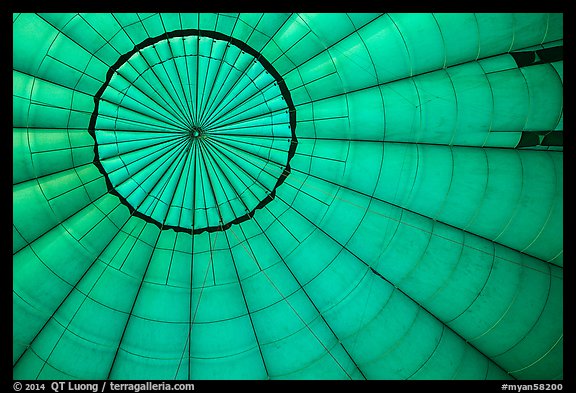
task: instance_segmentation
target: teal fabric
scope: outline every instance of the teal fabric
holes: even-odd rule
[[[361,14],[256,14],[21,13],[13,15],[13,378],[23,379],[563,379],[563,149],[561,141],[563,126],[563,14]]]

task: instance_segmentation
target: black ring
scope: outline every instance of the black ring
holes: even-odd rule
[[[105,177],[108,192],[118,197],[123,205],[128,207],[131,214],[157,226],[161,229],[172,229],[178,232],[184,232],[192,234],[198,234],[205,231],[212,232],[227,230],[231,226],[245,221],[251,218],[257,210],[262,208],[276,196],[276,190],[290,173],[290,161],[294,155],[297,147],[296,126],[296,110],[288,88],[283,78],[263,55],[242,41],[219,32],[199,29],[184,29],[164,33],[156,37],[149,38],[134,46],[132,50],[120,56],[116,63],[108,70],[105,81],[94,97],[95,106],[89,124],[88,131],[94,140],[94,158],[93,163]],[[98,115],[99,103],[115,72],[137,52],[145,48],[161,41],[176,37],[192,37],[190,36],[206,37],[229,42],[245,52],[251,55],[261,63],[266,71],[275,79],[289,110],[289,121],[291,132],[291,139],[286,166],[270,193],[251,211],[225,224],[192,229],[180,226],[166,225],[136,210],[113,186],[105,169],[100,161],[98,150],[98,142],[96,138],[95,128]]]

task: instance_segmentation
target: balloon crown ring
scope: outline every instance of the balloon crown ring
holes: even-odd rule
[[[147,39],[122,56],[107,72],[106,80],[94,97],[95,107],[90,120],[89,132],[94,139],[95,164],[104,176],[110,193],[116,195],[132,214],[165,229],[195,233],[219,231],[249,219],[275,197],[276,191],[290,173],[290,161],[297,149],[296,111],[288,88],[282,77],[264,56],[240,40],[212,31],[189,29],[174,31]]]

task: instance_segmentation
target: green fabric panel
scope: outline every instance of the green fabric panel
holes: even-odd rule
[[[56,29],[61,30],[66,28],[74,19],[78,17],[78,14],[70,13],[38,13],[39,16],[45,20],[51,25],[55,27]]]
[[[90,296],[96,301],[104,306],[122,313],[128,313],[132,307],[133,299],[139,286],[139,282],[138,278],[129,276],[112,268],[103,269],[103,267],[99,267],[98,270],[92,268],[88,275],[98,275],[98,280],[94,283],[90,289]],[[105,282],[108,281],[124,288],[124,295],[121,297],[106,292]],[[85,282],[91,278],[88,276],[80,285],[86,285]]]
[[[351,15],[347,14],[333,13],[318,13],[316,14],[303,14],[299,16],[306,25],[321,42],[327,47],[341,40],[348,35],[356,31],[358,27],[365,23],[359,19],[355,22],[359,24],[356,27]],[[362,15],[363,18],[370,19],[371,15]],[[334,26],[338,26],[338,29],[334,29]]]
[[[55,368],[49,365],[46,365],[37,379],[42,380],[78,380],[78,378],[71,375]]]
[[[73,375],[82,380],[84,374],[96,379],[106,378],[105,371],[102,365],[109,364],[114,354],[116,342],[120,337],[125,321],[125,315],[107,307],[93,300],[85,294],[74,289],[63,305],[55,315],[55,320],[67,329],[59,335],[57,344],[47,360],[58,369],[74,370]],[[89,323],[89,328],[85,326],[91,315],[97,312],[103,316],[102,320]],[[66,354],[76,346],[76,353],[77,359],[70,357]],[[36,340],[41,340],[46,335],[44,330]],[[77,358],[83,360],[78,362]]]
[[[395,141],[418,141],[420,136],[428,133],[422,122],[422,111],[419,106],[426,101],[422,101],[418,87],[414,79],[403,79],[403,80],[390,84],[382,86],[381,90],[385,107],[385,134],[386,140]]]
[[[540,200],[537,199],[538,195],[545,195],[542,189],[536,190],[540,185],[537,186],[535,180],[531,174],[534,171],[546,172],[542,179],[537,183],[550,182],[553,188],[557,188],[558,175],[554,166],[550,165],[550,159],[544,157],[542,161],[548,161],[537,168],[529,164],[523,165],[527,157],[532,157],[531,152],[518,152],[518,161],[515,171],[521,170],[521,175],[520,179],[525,186],[521,187],[521,192],[510,196],[522,201],[530,199],[530,204],[521,209],[509,209],[509,219],[513,219],[515,214],[520,221],[508,221],[497,236],[504,236],[505,231],[509,234],[515,232],[513,236],[508,235],[510,240],[506,240],[506,238],[496,238],[500,241],[511,246],[515,246],[523,240],[518,237],[532,229],[532,236],[537,236],[540,230],[537,226],[532,227],[534,221],[543,220],[540,217],[549,215],[552,200],[558,199],[549,193]],[[489,181],[487,186],[489,191],[491,186],[496,185],[498,180],[493,175],[499,176],[494,172],[500,166],[499,157],[494,152],[490,152],[490,156],[494,158],[490,161],[490,175],[495,181]],[[535,253],[534,255],[541,258],[550,259],[556,255],[560,250],[557,248],[549,248],[549,254]],[[488,224],[484,221],[488,217],[478,215],[475,220],[474,227],[479,224],[483,226]],[[548,220],[546,225],[562,225],[562,220],[557,216],[557,220],[553,223]],[[484,201],[486,208],[491,202],[487,193]],[[479,229],[476,233],[484,233],[483,229]],[[503,173],[501,169],[497,171]],[[494,221],[491,225],[494,227]],[[502,208],[501,202],[499,207]],[[550,246],[549,243],[546,248]]]
[[[549,42],[557,40],[563,38],[563,27],[564,15],[561,13],[550,13],[548,20],[548,25],[544,41]]]
[[[357,363],[368,377],[389,379],[408,378],[416,375],[433,358],[451,356],[451,351],[445,351],[449,348],[440,344],[444,337],[450,337],[457,342],[457,347],[464,348],[466,344],[458,338],[453,337],[453,333],[442,329],[441,325],[427,314],[419,313],[416,306],[395,290],[387,299],[386,305],[374,319],[370,320],[360,334],[351,337],[350,350],[353,356],[358,352],[363,355],[358,355],[362,360]],[[387,342],[385,332],[381,328],[382,324],[386,326],[388,331],[398,331],[398,339],[393,342]],[[454,373],[457,364],[442,369],[442,374],[436,374],[436,378],[443,379]],[[384,344],[380,349],[371,345],[376,340]],[[485,364],[481,356],[473,360],[478,364]],[[403,356],[407,353],[412,353],[411,357]]]
[[[64,229],[74,238],[80,241],[83,238],[105,218],[104,213],[98,206],[97,202],[95,202],[68,219],[63,225]],[[116,201],[112,201],[112,203],[117,203]],[[110,238],[114,235],[113,233]],[[106,198],[106,196],[102,198]]]
[[[12,164],[12,177],[14,184],[17,184],[33,178],[35,175],[35,169],[30,158],[30,149],[28,139],[28,134],[26,130],[21,128],[14,128],[12,135],[13,135],[12,142],[13,146],[12,150],[13,154]]]
[[[327,52],[321,52],[320,54],[310,59],[294,70],[290,69],[285,75],[286,84],[290,87],[293,92],[292,98],[296,104],[309,103],[314,105],[316,102],[310,100],[311,97],[316,99],[329,97],[337,95],[342,92],[341,83],[341,79],[336,72],[336,66],[333,60]]]
[[[40,185],[37,182],[31,181],[18,184],[13,187],[13,208],[12,210],[14,223],[14,227],[27,242],[31,242],[47,231],[54,227],[58,224],[58,220],[51,209],[50,205],[43,195]]]
[[[334,352],[338,350],[339,346],[334,348],[329,348],[330,353],[326,353],[319,359],[304,368],[283,376],[282,379],[295,380],[315,380],[317,375],[323,375],[325,380],[337,380],[346,379],[357,380],[363,378],[357,369],[347,369],[346,366],[337,361],[333,358]]]
[[[437,74],[426,74],[414,79],[415,85],[418,92],[418,106],[420,109],[419,124],[420,123],[419,129],[414,136],[415,141],[421,143],[434,143],[451,144],[453,138],[456,131],[456,112],[457,106],[454,86],[451,80],[444,75],[441,77]]]
[[[45,366],[38,379],[50,379],[49,375],[49,367],[53,367],[58,370],[74,370],[67,375],[63,379],[92,379],[102,379],[106,377],[103,371],[102,365],[107,363],[109,356],[112,354],[109,348],[102,348],[91,342],[87,341],[72,333],[68,332],[64,332],[59,342],[54,351],[48,359],[50,366]],[[68,355],[71,350],[78,351],[76,360]],[[82,352],[87,352],[87,356],[81,356]],[[79,362],[80,359],[84,361]]]
[[[323,313],[326,308],[330,308],[341,302],[343,298],[349,295],[351,290],[353,290],[366,272],[366,267],[354,261],[354,258],[348,254],[339,254],[323,271],[308,284],[305,287],[310,294],[319,310]],[[352,281],[350,282],[341,279],[345,276],[351,277]],[[352,268],[347,267],[349,264]],[[331,284],[333,279],[334,284]]]
[[[411,269],[407,271],[404,275],[395,280],[396,285],[404,289],[425,304],[438,293],[437,292],[445,286],[457,264],[463,251],[464,246],[462,243],[462,233],[455,234],[450,229],[443,226],[436,226],[432,228],[433,233],[429,240],[425,243],[423,251]],[[438,269],[434,269],[435,264],[442,263],[442,268]],[[438,248],[443,250],[441,257],[437,252]],[[386,269],[379,264],[379,269]],[[433,275],[433,278],[425,278],[430,276]]]
[[[562,112],[563,102],[563,90],[562,81],[558,74],[550,64],[545,64],[523,68],[522,71],[526,80],[530,94],[530,112],[524,130],[548,130],[555,129],[560,116]]]
[[[13,69],[26,73],[30,75],[34,75],[40,67],[49,48],[56,37],[58,36],[59,32],[47,23],[38,15],[27,13],[22,13],[15,22],[18,27],[17,34],[13,34]]]
[[[475,217],[479,210],[471,209],[470,206],[479,206],[484,196],[485,190],[488,180],[488,162],[485,154],[481,149],[467,148],[455,148],[450,150],[452,163],[452,177],[441,206],[438,210],[436,217],[441,221],[449,223],[458,228],[468,229],[468,225]]]
[[[540,317],[535,323],[527,336],[509,351],[498,356],[497,359],[503,363],[513,361],[517,361],[521,355],[522,367],[511,371],[511,374],[516,377],[522,378],[530,373],[542,378],[549,378],[553,379],[562,378],[562,372],[554,374],[556,359],[561,359],[563,346],[562,339],[561,325],[557,322],[563,318],[563,308],[561,296],[557,295],[562,291],[562,275],[561,270],[556,267],[552,266],[549,288],[549,295],[545,306]],[[545,326],[555,326],[552,332],[544,333]]]
[[[529,95],[526,81],[521,71],[516,69],[492,73],[486,75],[491,87],[494,103],[494,113],[491,128],[491,132],[518,130],[523,130],[527,120],[529,104]]]
[[[347,96],[348,114],[350,124],[349,129],[346,133],[351,139],[382,140],[385,136],[385,113],[383,109],[383,99],[382,95],[370,90],[362,90],[352,93]]]
[[[189,378],[196,379],[232,379],[236,380],[249,379],[265,379],[267,374],[261,365],[259,350],[255,349],[251,350],[231,356],[219,359],[192,359],[190,363],[191,372]]]
[[[356,28],[359,29],[374,21],[381,16],[381,14],[375,13],[368,13],[354,12],[352,13],[348,13],[347,15],[350,19]]]
[[[47,359],[57,343],[59,338],[65,330],[61,325],[51,319],[44,328],[46,334],[35,342],[36,344],[33,351],[27,351],[25,355],[27,359],[23,359],[25,363],[26,361],[31,362],[35,369],[29,369],[33,373],[35,379],[48,379],[55,375],[58,375],[62,378],[69,379],[69,375],[67,376],[61,371],[48,366],[43,360]],[[43,362],[38,362],[35,358],[36,356]],[[19,374],[15,371],[17,376]]]
[[[344,175],[340,180],[333,179],[329,177],[325,179],[334,181],[338,183],[342,182],[346,186],[363,193],[372,194],[378,180],[378,175],[380,170],[379,165],[374,165],[376,160],[377,163],[383,159],[377,156],[382,154],[383,149],[382,145],[378,144],[357,142],[358,143],[351,143],[347,157]],[[361,173],[365,176],[356,176]]]
[[[318,276],[318,278],[313,281],[309,286],[313,292],[316,292],[315,288],[318,288],[318,281],[322,279],[326,273],[327,275],[328,273],[329,272],[324,273],[324,272]],[[317,296],[312,298],[314,299],[316,304],[320,304],[320,306],[323,302],[317,300]],[[336,262],[342,259],[342,257],[338,257],[330,266],[334,265]],[[408,288],[410,286],[408,282],[406,282],[406,284],[401,286],[404,288]],[[365,267],[356,274],[361,274],[362,271],[366,272]],[[344,266],[350,266],[351,263],[346,264],[342,264],[342,262],[338,262]],[[347,260],[350,260],[350,262],[353,262],[348,256]],[[350,318],[350,320],[353,320],[358,318]],[[362,265],[358,263],[358,268]],[[326,292],[327,288],[322,292]],[[445,355],[437,355],[440,356],[447,356]],[[326,269],[327,272],[330,267]],[[422,273],[425,275],[428,273]],[[338,288],[334,289],[338,291]],[[320,293],[320,291],[317,292]],[[331,298],[334,299],[334,297]]]
[[[146,281],[142,286],[138,295],[139,299],[134,308],[133,315],[141,318],[145,320],[155,320],[165,322],[184,322],[188,320],[189,316],[189,312],[187,312],[187,307],[178,307],[178,305],[188,305],[190,302],[190,291],[182,288],[169,287],[163,291],[161,290],[166,287],[155,284],[148,284]],[[142,305],[148,304],[145,302],[150,302],[151,306],[146,308]],[[174,308],[168,307],[170,305],[174,305]],[[150,263],[154,263],[153,259]]]
[[[53,58],[58,60],[58,62],[44,62],[40,68],[40,72],[42,76],[51,82],[64,85],[73,88],[78,80],[81,76],[80,72],[85,69],[92,57],[91,53],[81,47],[79,48],[77,43],[68,38],[65,32],[58,35],[50,47],[48,54]],[[64,74],[60,71],[64,68],[68,68],[68,72]],[[76,69],[76,72],[71,71]]]
[[[184,355],[184,348],[187,343],[189,330],[188,323],[177,323],[154,320],[150,320],[133,315],[128,319],[128,326],[123,338],[120,351],[129,359],[135,360],[136,356],[128,356],[131,355],[138,355],[141,357],[147,357],[151,359],[157,359],[173,365]],[[149,348],[157,348],[150,352]],[[120,358],[115,361],[120,363]],[[137,370],[142,373],[145,370]]]
[[[264,13],[255,13],[247,14],[245,13],[233,18],[234,20],[234,26],[230,28],[229,35],[245,42],[253,48],[259,51],[263,49],[270,41],[273,37],[275,33],[289,16],[288,14]],[[228,34],[227,29],[222,33]]]
[[[379,198],[396,205],[402,205],[407,199],[414,185],[414,179],[418,170],[418,159],[420,148],[410,144],[394,143],[387,143],[382,146],[381,151],[376,151],[372,154],[382,154],[382,164],[374,195]],[[346,183],[350,185],[354,184],[356,180],[350,172],[350,178],[346,179]]]
[[[446,71],[454,89],[456,105],[456,127],[454,135],[450,142],[452,145],[473,146],[482,146],[486,138],[487,129],[489,131],[493,113],[493,102],[492,93],[485,74],[485,69],[480,62],[474,62],[448,68]]]
[[[313,324],[315,329],[315,324],[319,325],[325,334],[334,335],[334,340],[326,339],[328,352],[318,362],[314,363],[305,370],[305,374],[293,374],[289,378],[298,378],[315,379],[314,375],[325,373],[328,375],[327,379],[340,379],[345,378],[353,380],[359,380],[364,379],[361,371],[349,354],[346,349],[338,339],[332,332],[328,333],[329,327],[324,320],[317,319]]]
[[[83,188],[77,187],[61,195],[55,197],[50,202],[55,215],[57,215],[59,219],[64,219],[68,217],[85,206],[90,203],[90,199],[86,192]],[[106,192],[105,188],[102,192]]]
[[[51,200],[61,195],[66,194],[66,192],[79,188],[82,184],[76,171],[74,170],[67,170],[69,171],[62,172],[42,178],[40,182],[43,193],[48,200]]]
[[[304,37],[310,30],[308,26],[296,15],[290,15],[290,16],[274,35],[275,42],[279,49],[284,52],[294,45]]]
[[[507,54],[505,54],[478,60],[478,63],[484,72],[484,73],[489,74],[496,72],[502,71],[513,70],[518,68],[517,64],[512,56]]]
[[[316,324],[312,323],[309,327],[304,327],[295,331],[288,336],[276,341],[269,345],[262,345],[262,354],[266,362],[267,368],[270,374],[276,378],[286,379],[299,378],[298,374],[303,375],[309,372],[308,368],[319,367],[327,369],[329,373],[334,379],[334,374],[339,371],[338,379],[342,378],[345,370],[339,369],[338,364],[332,364],[339,360],[331,356],[331,352],[327,352],[333,345],[320,337],[316,331]],[[297,344],[298,342],[310,349],[309,356],[305,356],[299,349]],[[285,358],[290,358],[294,360],[289,364],[281,360]],[[321,363],[329,363],[326,365]]]
[[[236,24],[238,14],[231,13],[229,14],[220,14],[217,20],[215,30],[221,32],[225,34],[230,35]],[[169,14],[169,18],[173,27],[173,29],[180,28],[180,24],[179,22],[180,18],[179,14]],[[168,16],[166,14],[162,14],[164,20],[168,19]]]
[[[341,189],[335,196],[335,198],[321,223],[323,228],[338,228],[338,231],[331,231],[330,235],[338,242],[343,245],[353,241],[355,232],[361,228],[360,224],[367,225],[366,221],[370,218],[367,213],[372,207],[369,200],[361,195],[354,194]],[[343,211],[337,209],[345,209],[345,221],[339,220],[339,212]],[[373,247],[373,243],[367,243],[364,247],[369,248]]]
[[[112,237],[118,233],[118,229],[108,218],[104,218],[94,226],[94,228],[84,235],[84,236],[80,241],[82,245],[94,255],[99,255],[102,251],[109,243]],[[110,236],[102,236],[99,232],[104,231],[111,234]]]
[[[270,374],[280,377],[287,376],[297,371],[308,367],[326,355],[326,349],[332,347],[336,341],[334,336],[326,327],[325,323],[320,319],[304,293],[300,291],[288,297],[283,301],[253,314],[253,320],[260,342],[267,368]],[[270,326],[266,324],[265,320],[284,309],[288,312],[286,316],[291,318],[285,322],[290,322],[290,326],[281,324]],[[302,352],[297,350],[296,342],[305,342],[313,351],[312,356],[303,356]],[[342,366],[343,362],[339,357],[344,357],[344,353],[336,351],[331,355],[332,359]],[[293,364],[287,364],[281,361],[285,357],[294,359]]]
[[[338,334],[344,346],[350,351],[355,351],[358,344],[358,336],[364,329],[378,314],[382,312],[392,292],[392,287],[388,285],[377,276],[371,273],[366,269],[364,274],[359,282],[351,291],[349,295],[343,298],[341,302],[326,310],[323,314],[330,325]],[[373,300],[367,302],[367,295],[374,295]],[[366,359],[366,354],[363,353],[361,358]],[[358,349],[359,353],[362,353],[362,349]]]
[[[34,251],[45,265],[61,279],[71,284],[75,284],[91,263],[91,256],[85,248],[61,226],[57,226],[45,235],[35,241],[31,246]]]
[[[325,236],[319,231],[314,231],[311,235],[304,240],[285,260],[288,265],[304,286],[326,268],[327,260],[332,260],[337,256],[340,250],[333,248],[331,239]],[[315,243],[320,242],[324,247],[314,250],[312,254],[309,254],[306,245]]]
[[[18,380],[20,376],[28,376],[33,375],[37,380],[38,373],[41,367],[45,364],[43,360],[36,355],[33,351],[27,351],[26,353],[20,360],[16,365],[13,370],[13,378]],[[63,378],[70,379],[70,376],[60,373],[59,378]]]
[[[114,14],[114,18],[120,26],[124,31],[127,36],[134,42],[141,42],[145,40],[148,36],[142,25],[141,19],[144,17],[134,13],[125,12]]]
[[[81,166],[77,169],[72,169],[43,177],[39,182],[43,194],[48,200],[52,210],[59,220],[64,220],[102,196],[107,192],[105,184],[100,177],[93,179],[87,178],[85,184],[80,177],[82,173],[92,172],[92,178],[94,169],[92,165]]]
[[[454,364],[459,364],[463,355],[470,349],[462,345],[461,342],[456,335],[451,334],[445,329],[442,333],[442,335],[438,341],[437,345],[425,364],[416,371],[409,379],[422,379],[426,380],[445,379],[453,379],[453,376],[439,376],[436,370],[441,369],[445,370],[450,369],[450,366]]]
[[[83,149],[73,150],[75,151],[67,150],[57,150],[33,153],[31,160],[32,164],[35,168],[38,168],[37,173],[53,173],[62,171],[74,167],[75,162],[74,157],[80,155],[78,158],[82,158],[81,154]],[[90,157],[86,157],[82,160],[77,161],[78,166],[91,162],[94,154]]]
[[[466,380],[491,379],[498,379],[502,380],[511,378],[508,374],[494,363],[485,358],[475,363],[469,361],[470,358],[476,357],[478,356],[478,352],[469,348],[462,355],[460,359],[460,364],[453,378],[459,380],[459,379]],[[485,366],[482,367],[482,362]]]
[[[488,169],[487,180],[481,204],[477,206],[478,212],[473,219],[468,225],[467,229],[488,238],[494,238],[500,234],[509,220],[514,207],[520,196],[520,192],[523,176],[519,154],[515,153],[517,152],[491,149],[485,151]],[[495,197],[497,193],[492,192],[500,187],[506,187],[507,191],[506,198],[500,198],[496,202]]]
[[[16,253],[26,246],[27,244],[26,240],[21,236],[17,229],[13,226],[12,229],[12,242],[13,252]]]
[[[508,362],[502,362],[499,356],[506,347],[512,346],[512,352],[517,349],[515,345],[528,337],[535,339],[540,335],[532,327],[535,321],[541,319],[543,314],[551,306],[543,303],[542,299],[547,297],[549,289],[550,272],[538,261],[532,261],[527,257],[517,257],[512,251],[497,247],[495,260],[488,279],[482,290],[481,295],[469,308],[449,325],[469,338],[470,342],[482,350],[485,346],[486,353],[494,356],[494,360],[509,370],[513,368],[509,362],[513,360],[518,363],[535,362],[539,359],[541,355],[523,353],[524,358],[514,357],[507,357]],[[519,318],[511,315],[515,313],[520,313],[521,318],[528,318],[532,321],[524,326],[525,332],[514,330],[514,336],[510,332],[515,327],[509,326],[519,322]],[[525,277],[529,274],[539,278],[541,285],[537,287],[525,285]],[[501,299],[499,303],[486,304],[481,300],[493,296]],[[489,340],[501,334],[509,343],[500,341],[500,345],[495,345],[498,340]],[[545,341],[548,346],[551,339],[556,340],[555,333],[551,333]],[[501,284],[495,283],[503,279],[507,280],[508,287],[504,288]],[[522,295],[523,291],[533,291],[529,297]],[[513,276],[506,272],[514,272]],[[561,314],[554,317],[561,318]],[[490,316],[485,313],[489,310]]]
[[[445,56],[444,65],[453,65],[467,62],[476,58],[478,54],[479,40],[479,33],[476,18],[474,14],[447,13],[435,13],[433,15],[439,27],[445,47]]]
[[[13,297],[14,312],[13,321],[14,330],[13,339],[13,356],[15,361],[23,354],[26,348],[38,331],[50,317],[58,303],[70,289],[68,284],[62,280],[52,272],[38,258],[30,248],[26,247],[20,251],[14,256]],[[58,280],[58,289],[49,288]],[[43,277],[42,281],[35,277]]]
[[[289,182],[287,180],[286,185],[291,185],[296,196],[292,199],[285,198],[279,199],[278,203],[283,203],[287,207],[294,206],[304,210],[296,210],[296,214],[302,214],[305,218],[307,220],[314,222],[315,219],[324,216],[329,205],[328,201],[333,198],[332,194],[329,192],[323,192],[322,181],[313,177],[309,177],[304,180],[300,181],[293,179]],[[289,223],[289,227],[291,231],[292,229],[294,221]],[[300,191],[303,187],[307,188],[306,193]],[[314,197],[309,197],[307,193],[311,193]]]
[[[548,216],[543,224],[541,230],[533,241],[524,251],[529,254],[546,256],[549,262],[562,267],[562,254],[564,235],[558,235],[558,229],[564,225],[563,190],[563,181],[559,180],[563,178],[563,161],[560,154],[548,154],[552,163],[554,175],[549,174],[547,176],[554,179],[556,193],[555,191]],[[557,250],[556,254],[547,252],[548,247],[552,250]]]
[[[282,301],[283,297],[294,293],[298,288],[298,283],[291,274],[286,265],[282,263],[277,263],[269,268],[242,281],[242,286],[245,294],[248,307],[251,312],[257,312],[271,306],[276,303]],[[275,284],[279,280],[283,280],[281,284]],[[258,295],[250,295],[253,293]]]
[[[514,41],[511,49],[514,50],[523,48],[534,44],[544,42],[548,28],[549,14],[539,13],[520,13],[513,15],[515,34]]]
[[[117,355],[117,359],[120,365],[112,370],[111,379],[118,379],[118,375],[125,375],[127,379],[142,380],[157,380],[162,379],[157,375],[170,375],[170,379],[175,379],[178,369],[178,360],[174,360],[152,359],[133,354],[120,350]]]
[[[482,58],[501,53],[505,53],[509,51],[514,39],[514,15],[509,14],[475,13],[480,39],[478,58]]]
[[[374,85],[376,81],[376,75],[370,53],[362,40],[361,34],[352,34],[330,47],[327,51],[335,65],[338,74],[342,81],[342,87],[343,91],[355,90],[369,86]],[[353,59],[353,61],[346,61],[349,59]]]
[[[114,46],[120,51],[125,51],[130,49],[127,45],[123,45],[123,42],[115,38],[121,34],[116,34],[120,30],[112,15],[84,14],[86,15],[75,15],[62,28],[63,33],[69,37],[80,37],[76,41],[79,46],[83,48],[86,52],[91,57],[90,61],[99,60],[91,55],[96,52],[110,40],[114,41]],[[79,63],[78,69],[83,70],[89,62],[80,63],[78,58],[73,60]],[[53,14],[45,14],[44,17],[52,23]]]
[[[563,83],[563,62],[561,61],[559,62],[555,62],[551,63],[552,66],[562,81]],[[563,130],[563,110],[556,126],[555,130]]]
[[[448,322],[460,316],[472,304],[477,300],[479,293],[489,280],[494,263],[494,246],[480,238],[467,234],[463,237],[463,243],[459,254],[455,258],[455,264],[446,279],[433,295],[426,301],[431,311],[442,320]],[[451,232],[445,227],[441,230]],[[434,242],[438,243],[438,239],[434,237]],[[458,296],[453,295],[458,292]]]
[[[195,309],[195,321],[202,322],[216,321],[237,318],[245,314],[246,310],[242,297],[241,289],[237,283],[231,284],[211,286],[206,286],[197,290],[193,295],[192,302],[192,308]]]
[[[438,25],[432,14],[421,13],[411,14],[391,14],[390,17],[400,33],[406,46],[410,60],[410,76],[428,71],[432,69],[439,69],[444,65],[445,53],[445,45]]]
[[[522,135],[520,131],[515,132],[513,131],[499,131],[495,132],[490,132],[487,137],[482,147],[489,148],[493,147],[497,148],[503,146],[516,146],[520,140]]]
[[[233,247],[232,242],[229,238],[223,236],[218,239],[218,242],[212,243],[213,247],[218,247],[218,249],[210,251],[210,258],[209,267],[212,271],[214,275],[214,282],[216,285],[233,284],[237,284],[238,279],[238,275],[236,271],[237,260],[234,258],[237,256],[241,258],[246,257],[246,254],[242,255],[239,249],[236,254],[232,252]],[[219,247],[228,247],[228,249],[224,248]]]
[[[512,376],[525,375],[528,373],[534,373],[542,377],[547,374],[553,378],[561,377],[561,375],[554,375],[550,373],[554,368],[555,360],[553,359],[562,357],[562,333],[560,328],[555,329],[555,335],[543,335],[544,325],[553,326],[560,326],[557,321],[562,319],[563,311],[562,302],[558,300],[562,297],[554,294],[562,292],[561,275],[559,277],[557,269],[554,267],[556,276],[551,277],[549,292],[550,295],[540,317],[534,324],[526,337],[509,350],[496,356],[496,360],[503,363],[517,361],[519,357],[522,357],[522,367],[512,371]],[[528,352],[531,356],[525,356]]]
[[[64,150],[70,148],[70,143],[67,137],[67,133],[56,128],[56,123],[47,122],[46,124],[40,123],[36,123],[28,124],[28,126],[36,128],[45,127],[47,129],[30,132],[30,143],[31,151],[36,152],[59,150]],[[59,108],[70,105],[71,96],[67,97],[62,97],[62,101],[58,105]],[[49,89],[43,94],[47,94],[51,97],[58,94],[58,89]],[[42,90],[42,86],[36,83],[35,84],[34,93],[33,95]],[[57,112],[59,116],[66,116],[60,109],[55,107],[51,109]],[[30,106],[30,111],[40,110],[41,107],[34,104]],[[38,103],[43,103],[42,98],[37,96],[36,98],[31,98],[34,100],[39,99]],[[49,111],[45,114],[50,115]]]
[[[312,58],[318,53],[323,51],[327,45],[319,40],[316,35],[312,33],[315,30],[310,30],[311,28],[306,22],[298,20],[294,23],[304,24],[306,29],[302,36],[292,45],[286,50],[280,44],[280,49],[285,50],[286,55],[295,66],[299,65]],[[281,39],[279,42],[283,42]]]
[[[481,335],[475,338],[471,343],[483,348],[489,357],[498,358],[499,354],[514,350],[513,347],[518,343],[518,338],[530,334],[533,326],[540,316],[535,310],[543,310],[548,296],[541,296],[544,292],[546,295],[549,291],[550,277],[549,272],[543,270],[538,261],[525,261],[525,266],[518,278],[518,286],[514,295],[510,300],[509,306],[494,324]],[[505,263],[514,257],[506,256],[506,260],[501,261]],[[501,262],[497,260],[495,265],[496,269]],[[515,332],[513,337],[509,332]]]
[[[202,29],[211,30],[215,30],[218,17],[218,15],[214,14],[206,14],[200,13],[199,15],[198,13],[199,28]],[[160,25],[159,27],[157,23],[150,23],[150,25],[157,29],[160,29]],[[156,15],[150,13],[150,18],[152,18]]]
[[[371,56],[378,79],[380,83],[396,80],[410,75],[410,60],[402,34],[389,15],[384,15],[359,29],[358,32],[370,53],[385,53],[387,56]],[[394,58],[394,62],[386,61],[390,58]]]
[[[433,218],[437,217],[437,212],[443,208],[443,204],[452,182],[454,176],[453,171],[453,160],[452,149],[448,149],[443,147],[427,146],[422,149],[418,149],[418,170],[414,179],[410,194],[404,205],[408,210],[420,212],[426,211],[428,216]],[[427,194],[428,198],[419,198],[417,195],[423,192]],[[428,162],[434,162],[436,165],[429,165]]]
[[[267,321],[271,318],[278,317],[285,314],[284,323],[280,325],[276,325],[272,326],[268,329],[260,329],[258,335],[261,347],[265,349],[267,345],[283,339],[290,336],[303,328],[302,323],[295,312],[292,303],[288,298],[274,303],[267,307],[253,313],[252,317],[255,326],[266,326]],[[285,367],[290,367],[290,365],[286,365]]]
[[[536,158],[533,151],[528,151],[520,155],[523,177],[522,192],[519,202],[523,209],[515,209],[510,221],[505,229],[495,240],[519,250],[525,251],[527,246],[531,246],[531,254],[545,260],[551,260],[561,248],[558,242],[562,240],[561,238],[554,242],[558,247],[553,249],[550,244],[543,245],[536,239],[547,225],[556,226],[562,225],[562,219],[558,219],[553,222],[550,221],[550,214],[554,205],[559,204],[554,192],[558,190],[559,179],[552,157],[553,153],[545,153]],[[559,226],[555,232],[560,234]]]
[[[13,121],[14,127],[21,127],[26,125],[28,120],[27,115],[29,100],[34,84],[35,79],[24,73],[14,70],[12,74],[13,78],[13,90],[14,104],[12,109]]]
[[[196,13],[185,13],[180,15],[181,28],[186,29],[194,29],[192,28],[198,29],[198,21],[199,15]],[[124,25],[128,25],[132,24],[138,20],[136,14],[121,14],[117,15],[115,14],[116,17],[121,16],[126,17]]]

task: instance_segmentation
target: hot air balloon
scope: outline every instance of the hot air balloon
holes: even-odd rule
[[[13,378],[31,380],[349,379],[392,380],[421,379],[563,379],[563,14],[413,13],[398,14],[344,13],[192,13],[17,13],[13,19]]]

